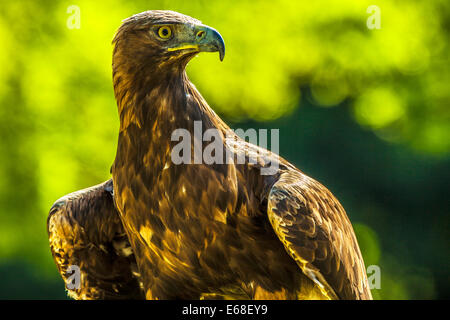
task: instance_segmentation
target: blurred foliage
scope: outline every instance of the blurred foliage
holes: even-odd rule
[[[450,134],[449,2],[444,0],[424,1],[331,1],[162,1],[6,1],[0,3],[0,105],[0,290],[1,298],[62,298],[64,294],[48,249],[45,227],[46,215],[52,203],[62,195],[106,180],[115,154],[118,120],[111,82],[111,40],[122,19],[147,9],[171,9],[197,18],[220,31],[226,41],[227,53],[222,64],[215,54],[202,54],[188,65],[188,74],[214,109],[236,127],[280,127],[281,154],[329,187],[341,200],[353,221],[367,265],[380,264],[382,272],[382,289],[373,291],[375,298],[424,298],[449,297],[448,252],[448,197]],[[374,4],[381,9],[381,29],[369,30],[366,25],[368,6]],[[81,29],[69,29],[67,7],[77,4],[81,11]]]

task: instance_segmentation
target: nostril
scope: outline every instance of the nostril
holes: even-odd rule
[[[205,31],[201,31],[197,32],[196,36],[198,40],[202,39],[204,37],[205,33]]]

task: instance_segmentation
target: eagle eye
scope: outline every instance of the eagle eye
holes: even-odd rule
[[[170,38],[172,34],[172,31],[170,27],[166,26],[163,26],[159,28],[157,32],[159,37],[162,39],[166,40]]]

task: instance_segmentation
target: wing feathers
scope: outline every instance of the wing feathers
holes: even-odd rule
[[[111,193],[112,180],[110,180],[102,184],[67,195],[56,202],[51,208],[47,222],[47,227],[51,251],[59,272],[67,285],[74,271],[70,266],[77,266],[80,271],[80,287],[68,291],[69,296],[78,299],[139,299],[143,297],[136,275],[139,275],[137,269],[134,256],[114,205]]]
[[[331,299],[371,299],[364,265],[353,230],[343,208],[330,192],[317,182],[298,172],[290,171],[281,175],[279,179],[273,186],[269,194],[268,203],[268,213],[269,219],[277,235],[290,255],[297,263],[304,273],[320,287],[322,292]]]

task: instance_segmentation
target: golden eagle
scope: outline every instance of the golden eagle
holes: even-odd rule
[[[146,11],[124,20],[113,41],[113,82],[120,120],[117,154],[112,167],[112,181],[66,196],[55,203],[47,220],[52,253],[63,279],[68,279],[67,267],[71,265],[80,266],[82,284],[70,294],[76,298],[218,299],[223,298],[252,299],[371,299],[364,263],[351,224],[338,200],[321,184],[304,174],[287,161],[238,137],[213,111],[186,75],[185,66],[199,51],[219,52],[222,60],[225,52],[224,41],[217,31],[190,17],[171,11]],[[193,133],[195,123],[200,123],[204,130],[213,129],[219,133],[215,138],[222,154],[246,160],[222,163],[173,163],[171,156],[173,131],[180,129]],[[278,169],[268,175],[261,174],[261,170],[274,162]],[[196,152],[194,142],[191,152]]]

